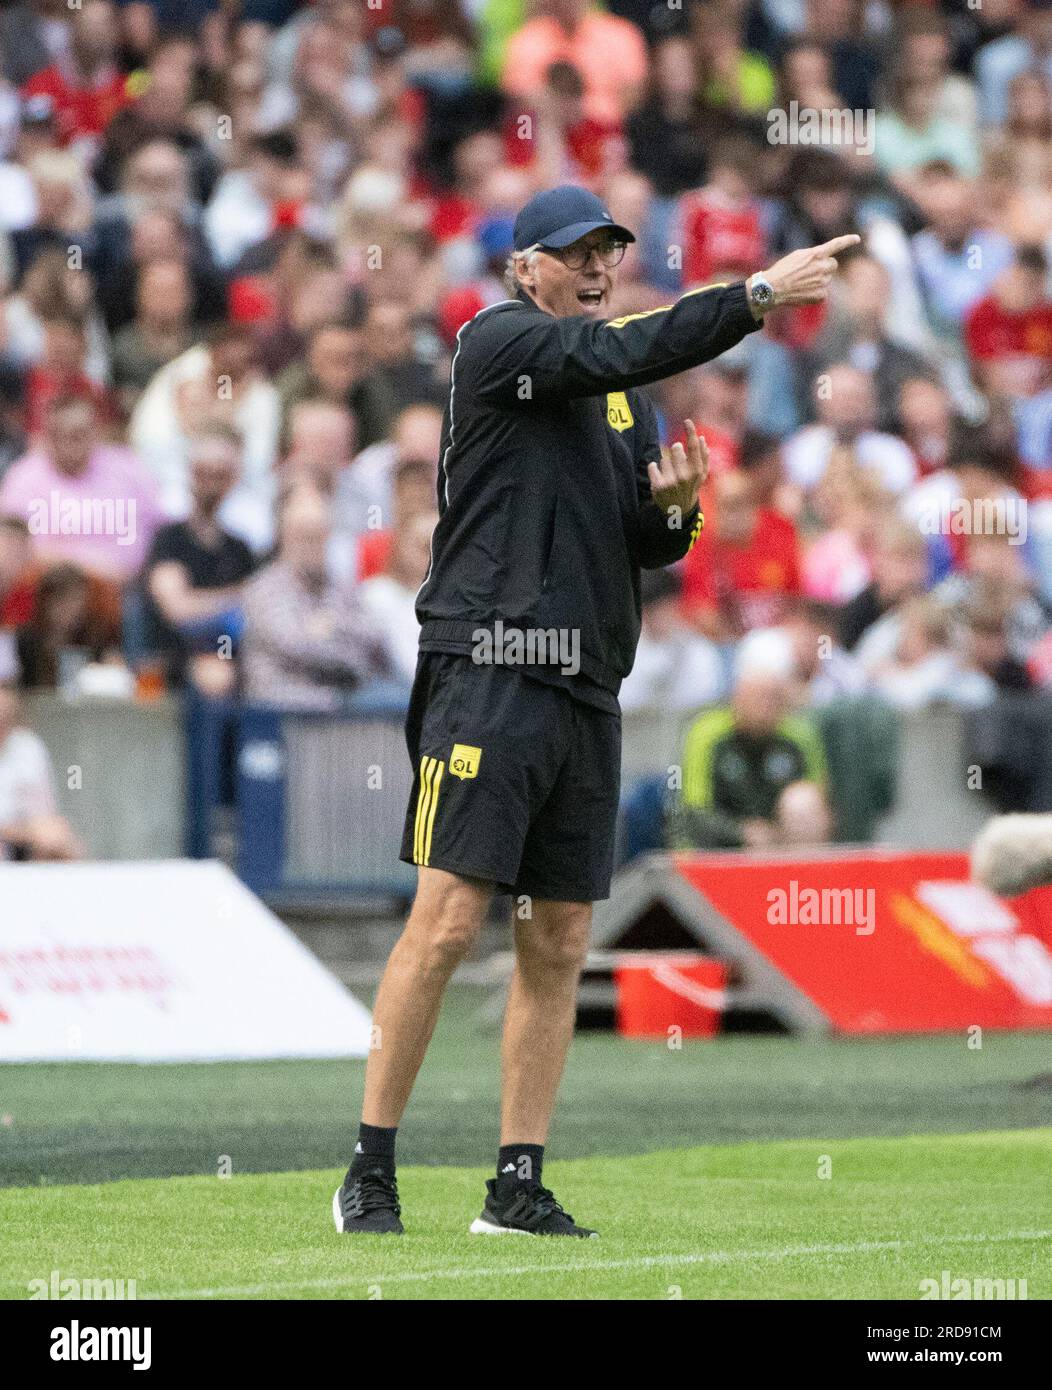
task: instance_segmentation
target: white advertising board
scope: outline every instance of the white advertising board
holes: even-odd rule
[[[175,862],[54,865],[0,864],[0,1061],[187,1061],[311,1057],[363,1057],[369,1048],[370,1013],[225,866],[212,862]]]

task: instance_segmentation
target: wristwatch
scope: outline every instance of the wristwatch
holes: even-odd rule
[[[773,285],[763,275],[757,274],[752,276],[748,293],[750,304],[760,317],[775,306],[776,296]]]

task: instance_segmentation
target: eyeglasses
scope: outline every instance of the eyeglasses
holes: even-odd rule
[[[577,243],[562,249],[540,248],[550,255],[557,257],[570,270],[581,270],[589,263],[593,252],[597,252],[603,265],[611,269],[622,262],[628,245],[621,241],[605,241],[596,245]]]

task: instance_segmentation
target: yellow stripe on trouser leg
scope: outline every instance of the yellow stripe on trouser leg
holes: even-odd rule
[[[433,771],[431,800],[427,820],[423,865],[429,865],[431,850],[433,828],[437,806],[440,786],[444,771],[444,762],[440,761]]]
[[[431,793],[431,772],[435,760],[428,756],[423,756],[420,767],[420,783],[414,829],[414,861],[418,864],[423,863],[423,839]]]

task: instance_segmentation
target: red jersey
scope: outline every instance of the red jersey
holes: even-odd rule
[[[995,361],[1008,364],[1011,370],[1009,390],[1015,395],[1028,398],[1047,386],[1052,375],[1052,303],[1044,303],[1022,313],[1007,311],[992,294],[976,302],[966,317],[964,335],[968,351],[976,362]]]
[[[429,233],[437,242],[445,242],[457,237],[471,233],[479,218],[479,210],[474,202],[456,193],[437,196],[431,203],[428,228]]]
[[[706,526],[684,561],[682,603],[687,614],[700,610],[734,612],[745,630],[771,625],[781,619],[785,599],[802,593],[796,528],[790,520],[776,511],[760,508],[752,539],[744,546],[732,545],[718,537],[711,517],[706,513]]]
[[[359,539],[357,557],[357,580],[362,581],[385,573],[393,546],[393,533],[389,530],[373,530],[365,532]]]
[[[681,201],[680,212],[683,240],[683,272],[685,286],[706,283],[717,270],[732,270],[750,273],[763,267],[766,253],[758,206],[751,202],[743,206],[730,202],[713,189],[704,189],[698,192],[686,194]]]
[[[19,579],[6,594],[0,594],[0,629],[17,627],[30,620],[33,615],[35,602],[35,584],[27,579]]]
[[[562,157],[565,164],[565,176],[587,184],[619,165],[624,147],[623,127],[620,122],[602,120],[585,116],[562,132]],[[511,113],[505,121],[503,136],[505,162],[512,167],[530,167],[536,158],[536,114],[529,107]],[[531,124],[523,125],[523,117],[527,117]]]
[[[24,98],[40,95],[50,96],[54,104],[58,130],[63,143],[68,144],[79,138],[101,136],[115,115],[132,102],[126,78],[117,71],[99,85],[87,87],[73,85],[58,65],[53,65],[33,75],[22,87],[21,93]]]
[[[51,401],[66,395],[93,402],[102,425],[112,424],[118,419],[114,399],[109,390],[81,373],[63,377],[39,365],[32,368],[27,379],[25,393],[25,419],[27,432],[33,436],[42,429],[46,410]]]

